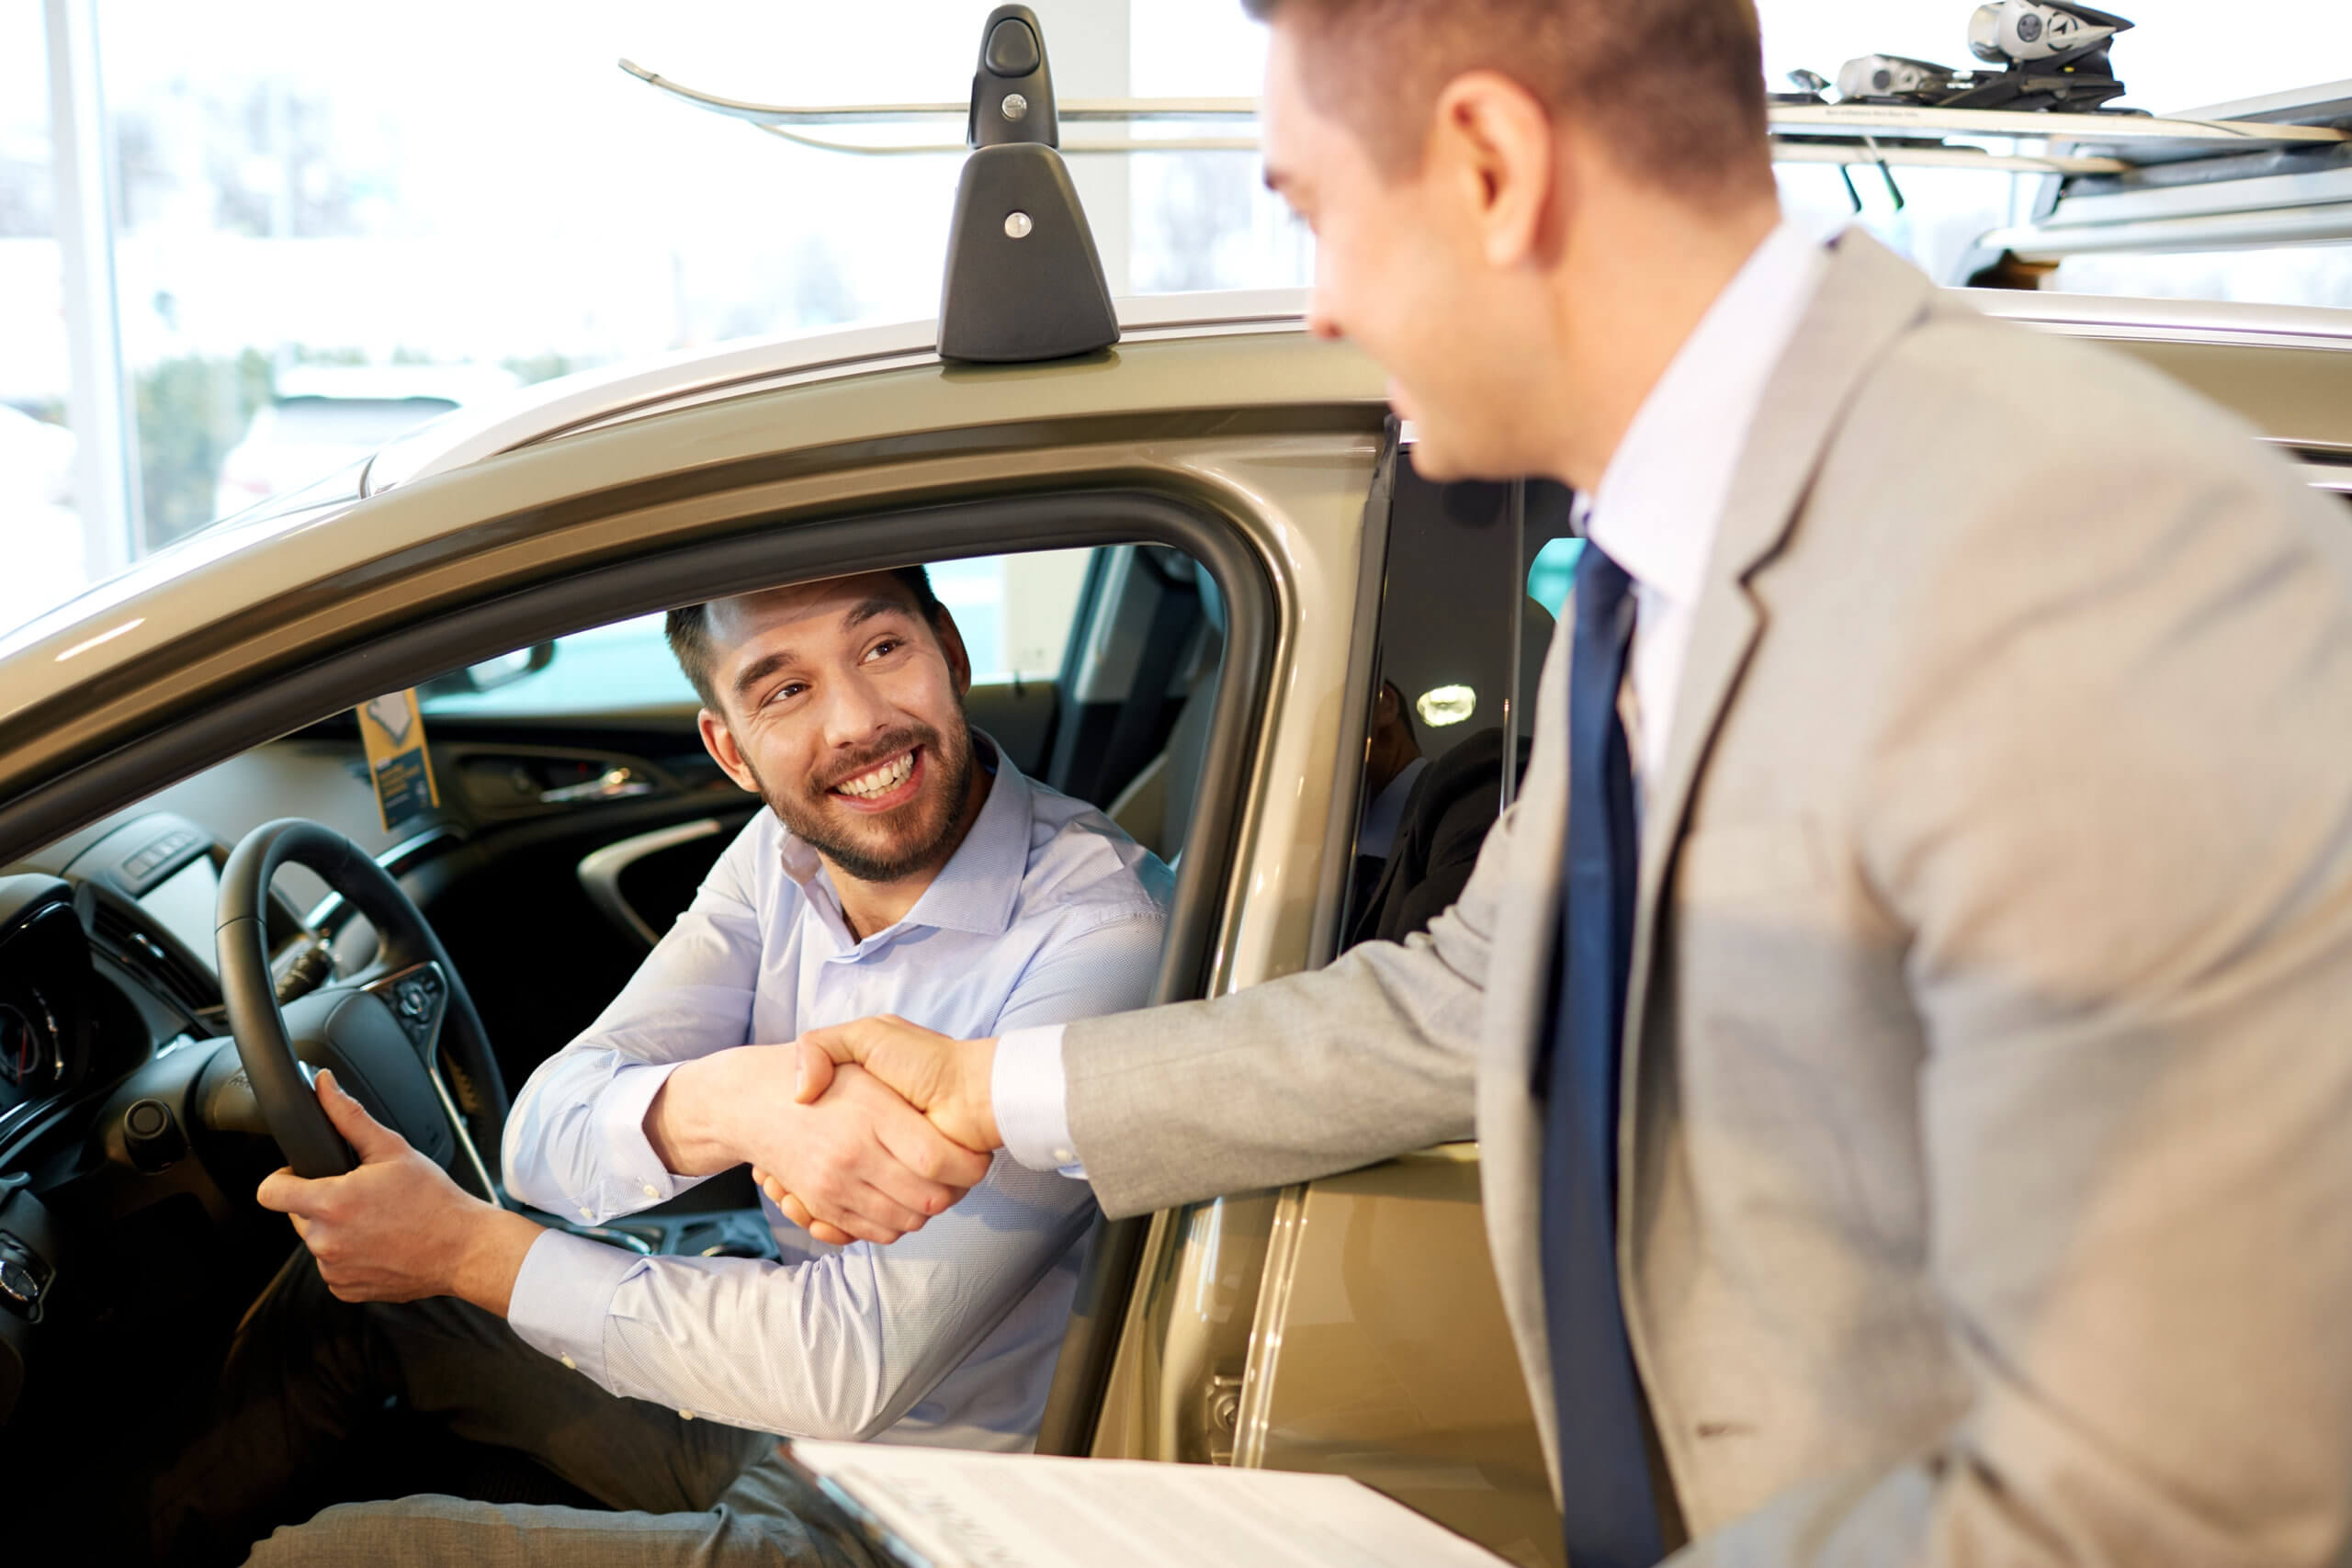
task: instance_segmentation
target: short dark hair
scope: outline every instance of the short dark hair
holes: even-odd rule
[[[665,621],[665,636],[672,650],[705,707],[715,713],[725,713],[711,680],[712,653],[707,604],[695,604],[669,610]],[[908,590],[917,611],[936,633],[944,612],[922,565],[893,569],[888,573]]]
[[[1241,0],[1252,18],[1298,26],[1308,46],[1304,72],[1309,99],[1353,129],[1385,175],[1408,174],[1419,167],[1429,114],[1444,85],[1468,70],[1489,69],[1518,82],[1549,108],[1595,130],[1626,173],[1684,195],[1711,195],[1770,177],[1759,25],[1752,0]]]

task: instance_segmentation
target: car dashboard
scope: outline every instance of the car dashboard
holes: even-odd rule
[[[164,812],[129,821],[80,852],[60,874],[0,875],[0,1423],[7,1423],[35,1366],[34,1345],[106,1324],[116,1329],[175,1309],[248,1249],[223,1234],[257,1230],[235,1187],[277,1163],[235,1061],[211,956],[215,903],[227,847],[197,824]],[[283,953],[306,945],[299,917],[279,900],[271,908],[272,944]],[[99,1241],[85,1269],[70,1252],[86,1236]]]

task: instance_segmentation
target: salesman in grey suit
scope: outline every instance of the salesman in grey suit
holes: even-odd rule
[[[1269,177],[1319,236],[1313,325],[1383,359],[1432,476],[1553,474],[1589,499],[1589,549],[1544,672],[1531,773],[1458,904],[1421,936],[1223,998],[967,1043],[876,1020],[809,1037],[808,1090],[833,1059],[861,1059],[962,1141],[1082,1172],[1111,1215],[1317,1176],[1476,1130],[1491,1248],[1556,1477],[1576,1564],[2315,1564],[2346,1561],[2352,1502],[2352,525],[2214,408],[2120,356],[1991,321],[1855,231],[1822,243],[1781,221],[1769,164],[1755,19],[1747,0],[1250,0],[1273,24],[1262,122]]]

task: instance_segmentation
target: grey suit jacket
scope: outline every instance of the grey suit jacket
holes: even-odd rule
[[[1648,781],[1621,1145],[1620,1277],[1632,1340],[1698,1562],[2236,1564],[2341,1562],[2352,1507],[2352,523],[2262,452],[2239,423],[2134,362],[1983,318],[1860,234],[1848,235],[1776,376],[1744,454],[1703,590],[1663,775]],[[1490,1246],[1547,1446],[1555,1443],[1538,1258],[1540,1111],[1527,1087],[1547,994],[1565,818],[1564,624],[1547,662],[1531,773],[1459,903],[1421,937],[1226,998],[1070,1027],[1064,1048],[1075,1143],[1105,1209],[1116,1214],[1312,1177],[1474,1131],[1480,1139]]]

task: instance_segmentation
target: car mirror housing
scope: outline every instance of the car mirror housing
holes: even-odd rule
[[[421,684],[419,697],[469,694],[491,692],[515,684],[547,668],[556,658],[557,645],[553,642],[543,642],[440,675]]]

